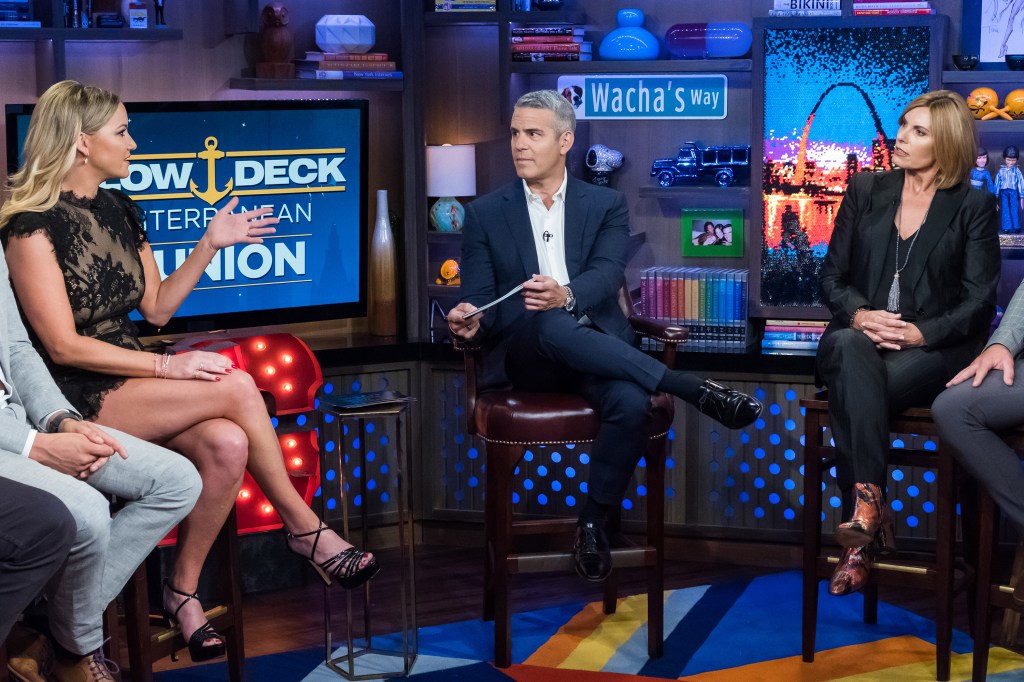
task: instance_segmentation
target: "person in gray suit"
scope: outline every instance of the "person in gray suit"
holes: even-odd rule
[[[999,435],[1003,431],[1024,425],[1024,381],[1014,379],[1024,371],[1024,283],[1015,292],[998,327],[983,350],[974,360],[947,383],[947,389],[936,398],[932,406],[933,416],[943,443],[951,446],[958,461],[990,494],[1019,532],[1024,532],[1024,470],[1018,457]],[[1019,605],[1024,606],[1024,581],[1018,581],[1013,597]]]
[[[202,487],[195,467],[181,456],[132,436],[82,420],[80,415],[62,395],[28,338],[14,299],[5,257],[0,249],[0,477],[53,494],[66,505],[77,526],[66,562],[51,580],[47,591],[49,626],[55,640],[57,659],[52,675],[58,680],[113,680],[116,671],[102,655],[102,612],[161,538],[191,510]],[[125,502],[124,507],[111,518],[109,495]]]
[[[571,104],[555,90],[529,92],[517,101],[511,119],[511,152],[519,179],[473,202],[467,209],[463,239],[462,280],[463,300],[447,316],[450,331],[459,337],[481,342],[484,352],[483,383],[489,386],[510,383],[520,391],[578,391],[594,408],[602,423],[591,453],[587,499],[581,510],[574,549],[576,572],[587,580],[603,581],[611,571],[611,559],[604,523],[609,509],[621,502],[643,450],[650,418],[650,395],[663,390],[687,401],[729,428],[742,428],[754,422],[762,408],[754,398],[698,376],[666,367],[634,346],[634,334],[616,297],[623,283],[630,222],[624,196],[615,190],[582,182],[567,172],[565,161],[574,141],[575,115]],[[521,284],[523,292],[478,315],[474,310]]]

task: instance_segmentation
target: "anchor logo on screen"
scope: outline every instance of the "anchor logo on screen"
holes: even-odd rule
[[[207,203],[213,205],[233,190],[234,182],[233,178],[229,180],[223,190],[216,190],[216,161],[226,156],[225,152],[217,149],[218,141],[216,137],[210,136],[205,139],[205,151],[199,152],[196,156],[207,161],[207,189],[201,192],[198,190],[198,186],[194,180],[190,180],[190,189],[193,194]]]

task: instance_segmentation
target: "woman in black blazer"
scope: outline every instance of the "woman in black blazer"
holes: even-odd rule
[[[836,539],[845,549],[829,585],[832,594],[846,594],[865,585],[871,556],[894,549],[890,512],[884,499],[889,416],[912,406],[930,404],[951,377],[974,358],[986,338],[993,317],[1000,264],[997,215],[993,196],[970,188],[968,180],[976,152],[975,123],[962,97],[949,91],[932,91],[913,100],[902,113],[892,160],[897,169],[886,173],[861,173],[853,176],[837,215],[821,277],[822,296],[833,317],[818,347],[817,373],[827,387],[833,436],[838,454],[837,479],[844,498],[844,521],[836,530]]]

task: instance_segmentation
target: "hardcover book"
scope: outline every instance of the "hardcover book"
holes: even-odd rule
[[[351,79],[402,79],[404,74],[400,71],[374,71],[362,70],[358,71],[350,70],[296,69],[296,77],[303,79],[328,79],[332,80]]]

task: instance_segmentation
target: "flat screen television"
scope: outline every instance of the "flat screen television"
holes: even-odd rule
[[[238,212],[271,205],[280,220],[276,233],[260,244],[242,244],[222,249],[213,259],[195,289],[169,323],[158,330],[140,322],[144,334],[190,332],[366,316],[366,204],[368,105],[366,100],[319,100],[315,101],[247,101],[128,103],[129,131],[136,143],[127,179],[110,179],[104,186],[123,190],[144,209],[147,235],[163,277],[178,267],[203,234],[209,219],[233,196],[239,197]],[[6,105],[8,168],[17,169],[33,105]]]

